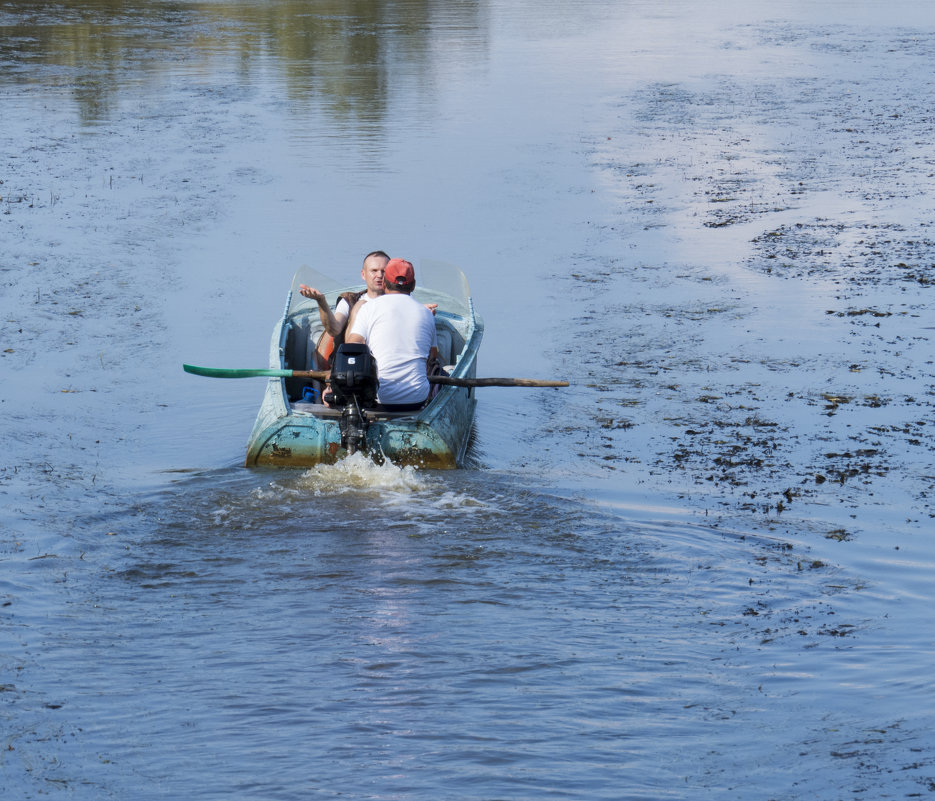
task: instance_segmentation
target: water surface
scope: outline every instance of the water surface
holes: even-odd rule
[[[5,798],[97,798],[833,799],[925,796],[934,782],[931,600],[932,391],[931,113],[935,20],[926,3],[754,3],[238,2],[0,4],[0,443],[0,787]],[[301,263],[352,282],[363,254],[377,247],[410,259],[439,258],[464,267],[487,327],[480,373],[569,378],[568,390],[487,389],[480,398],[471,465],[445,474],[352,463],[309,471],[244,470],[239,464],[264,387],[255,381],[210,381],[182,373],[181,363],[261,367],[293,272]]]

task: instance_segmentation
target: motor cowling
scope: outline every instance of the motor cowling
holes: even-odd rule
[[[373,405],[376,401],[378,386],[376,361],[366,344],[344,343],[339,346],[335,355],[330,378],[330,383],[335,405],[345,406],[355,401],[358,406]]]
[[[334,406],[343,407],[339,424],[342,444],[349,454],[368,450],[367,436],[368,419],[361,409],[376,402],[378,385],[376,362],[366,344],[344,343],[336,350],[330,378],[331,396],[329,402]]]

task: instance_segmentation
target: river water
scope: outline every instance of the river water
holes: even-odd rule
[[[865,799],[929,797],[935,790],[932,494],[935,490],[931,287],[935,279],[933,209],[935,12],[926,0],[644,2],[384,1],[0,2],[0,638],[0,792],[3,798],[142,799]],[[443,473],[357,461],[306,471],[244,470],[243,449],[263,392],[262,380],[213,381],[183,374],[181,363],[262,368],[293,271],[302,264],[353,282],[363,254],[378,247],[408,259],[439,258],[464,268],[487,327],[478,374],[569,379],[568,390],[480,389],[475,442],[465,469]]]

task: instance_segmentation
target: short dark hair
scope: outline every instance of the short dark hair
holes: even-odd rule
[[[374,257],[381,257],[390,260],[389,255],[385,251],[381,250],[375,250],[365,256],[363,261],[366,262],[369,258]]]

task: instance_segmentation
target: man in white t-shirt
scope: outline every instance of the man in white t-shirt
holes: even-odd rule
[[[321,291],[303,284],[299,287],[300,294],[317,302],[321,321],[328,334],[337,339],[349,328],[349,323],[356,315],[356,311],[368,300],[381,296],[383,292],[384,271],[390,258],[384,251],[378,250],[370,253],[364,258],[361,273],[366,285],[366,291],[349,297],[342,296],[334,310],[329,307],[324,295]]]
[[[437,338],[434,316],[430,310],[410,296],[416,285],[412,263],[401,259],[392,259],[386,265],[383,282],[385,294],[368,302],[360,308],[346,338],[346,342],[367,344],[376,360],[379,382],[378,401],[382,407],[392,411],[412,411],[422,406],[428,398],[430,387],[427,375],[427,366],[433,363],[437,354]]]

